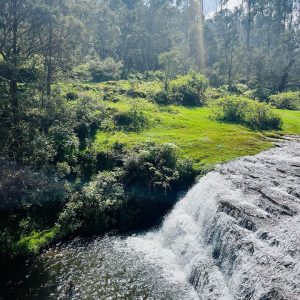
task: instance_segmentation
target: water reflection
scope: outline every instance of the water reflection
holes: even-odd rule
[[[22,269],[18,276],[19,278],[6,289],[6,294],[3,299],[91,299],[186,299],[190,299],[189,293],[192,288],[186,282],[176,285],[172,282],[172,278],[165,277],[162,270],[159,266],[151,265],[145,260],[143,256],[128,247],[125,239],[113,237],[107,237],[102,239],[98,239],[91,241],[75,240],[70,244],[50,249],[32,263],[32,262]]]

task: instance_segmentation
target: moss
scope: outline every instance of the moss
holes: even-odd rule
[[[44,247],[54,240],[57,236],[59,232],[58,226],[57,228],[56,226],[50,229],[38,232],[39,231],[32,231],[29,235],[21,237],[21,239],[16,243],[15,248],[16,253],[21,256],[33,254],[37,253]]]

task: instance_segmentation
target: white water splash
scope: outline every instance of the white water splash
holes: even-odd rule
[[[160,230],[143,236],[129,237],[125,246],[138,252],[149,264],[163,266],[162,276],[176,284],[185,280],[189,281],[197,292],[199,299],[247,299],[274,300],[279,299],[300,300],[300,178],[300,142],[292,141],[279,147],[252,157],[246,157],[221,166],[216,171],[208,174],[180,201],[166,218]]]

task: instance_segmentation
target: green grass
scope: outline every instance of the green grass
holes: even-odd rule
[[[277,110],[277,111],[282,118],[283,120],[283,132],[289,134],[300,134],[300,111],[284,110]]]
[[[172,143],[178,146],[178,150],[181,157],[193,159],[196,166],[204,164],[208,165],[225,162],[244,155],[253,155],[271,147],[272,143],[265,138],[265,137],[271,134],[253,131],[241,125],[222,123],[218,122],[210,117],[210,109],[206,107],[202,108],[187,108],[179,106],[159,106],[146,99],[138,98],[133,99],[126,95],[126,90],[130,90],[130,84],[126,81],[120,81],[118,82],[110,82],[98,84],[81,84],[89,87],[89,91],[83,91],[80,84],[76,86],[68,84],[64,85],[60,85],[61,90],[67,91],[79,89],[80,93],[101,100],[105,94],[109,95],[108,100],[105,101],[108,105],[122,111],[126,111],[133,105],[143,110],[148,117],[151,125],[149,128],[140,132],[128,132],[120,131],[108,132],[98,131],[94,143],[97,150],[102,151],[109,151],[115,142],[123,143],[126,147],[131,147],[138,143],[149,140],[161,143]],[[282,134],[300,134],[300,111],[290,111],[278,110],[278,111],[284,122]],[[143,91],[147,96],[160,89],[160,83],[139,83],[135,88],[139,91]],[[113,102],[109,101],[110,97],[119,99]]]
[[[182,157],[190,158],[194,160],[196,164],[214,164],[230,160],[243,155],[250,155],[255,154],[271,146],[271,144],[262,139],[261,134],[251,131],[245,127],[231,124],[219,123],[210,118],[210,112],[208,108],[197,108],[191,109],[180,107],[165,107],[173,110],[169,111],[156,111],[155,116],[161,121],[149,129],[139,133],[132,133],[116,132],[112,133],[98,132],[95,143],[96,147],[100,150],[108,150],[116,142],[123,143],[130,147],[142,141],[150,140],[161,143],[172,143],[177,146]]]

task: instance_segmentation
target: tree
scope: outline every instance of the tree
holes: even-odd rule
[[[45,3],[39,3],[36,7],[35,15],[38,16],[34,23],[39,29],[38,43],[40,44],[39,53],[43,56],[44,60],[46,95],[49,97],[51,94],[51,87],[57,75],[61,72],[63,73],[71,69],[74,64],[74,62],[80,60],[81,55],[79,50],[84,42],[84,27],[81,21],[74,17],[71,12],[67,2],[65,3],[59,0],[45,0]]]
[[[17,123],[18,115],[18,78],[19,68],[23,61],[27,53],[26,36],[26,31],[28,28],[27,19],[29,11],[29,2],[26,0],[3,0],[0,5],[0,53],[4,62],[7,67],[7,72],[4,77],[9,81],[11,104],[11,111],[12,109],[14,123]]]

